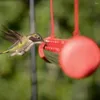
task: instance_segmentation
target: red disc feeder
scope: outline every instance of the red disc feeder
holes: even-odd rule
[[[49,60],[47,59],[45,54],[44,51],[45,50],[52,52],[58,55],[58,63],[63,71],[66,75],[72,78],[79,79],[84,78],[92,74],[97,68],[99,64],[100,60],[100,52],[98,47],[96,43],[91,39],[87,37],[83,36],[80,35],[79,27],[78,8],[78,0],[74,0],[74,7],[75,21],[74,19],[75,26],[73,34],[73,37],[69,39],[61,39],[55,38],[54,33],[54,24],[53,13],[52,0],[50,0],[50,7],[51,23],[51,35],[49,37],[45,38],[46,43],[42,43],[39,47],[39,53],[40,57],[49,62]]]

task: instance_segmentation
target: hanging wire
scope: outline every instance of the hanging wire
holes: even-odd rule
[[[74,30],[73,35],[75,36],[80,34],[79,27],[79,1],[78,0],[74,0]]]
[[[31,63],[32,77],[32,95],[31,100],[37,100],[37,74],[36,71],[37,73],[36,68],[36,60],[35,55],[36,57],[35,52],[35,47],[34,45],[31,49]],[[34,13],[34,0],[29,0],[30,14],[30,33],[34,33],[35,31],[35,21],[34,18],[35,20]]]
[[[51,37],[54,37],[54,15],[53,10],[54,12],[53,7],[53,0],[50,0],[50,12],[51,24]]]

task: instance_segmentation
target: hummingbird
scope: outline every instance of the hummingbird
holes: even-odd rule
[[[7,51],[0,52],[0,54],[10,53],[10,56],[21,55],[25,54],[28,50],[29,51],[34,44],[39,44],[43,42],[44,42],[44,41],[41,36],[40,34],[36,33],[31,34],[26,36],[22,35],[19,33],[13,30],[6,28],[6,31],[1,31],[4,33],[4,37],[3,35],[2,37],[12,43],[13,43],[11,47],[6,50]]]

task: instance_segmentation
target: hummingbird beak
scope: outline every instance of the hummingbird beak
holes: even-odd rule
[[[43,40],[42,38],[42,42],[46,42]]]
[[[41,43],[46,42],[42,39],[42,40],[38,42]]]

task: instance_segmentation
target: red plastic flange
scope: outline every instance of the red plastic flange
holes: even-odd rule
[[[88,38],[83,36],[76,36],[68,40],[67,41],[62,48],[62,49],[59,55],[59,62],[61,66],[61,67],[65,74],[72,78],[74,78],[78,79],[86,77],[93,73],[97,68],[100,62],[100,51],[98,47],[95,42]]]

